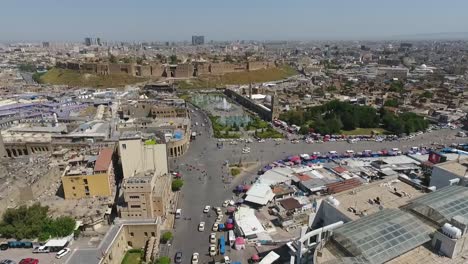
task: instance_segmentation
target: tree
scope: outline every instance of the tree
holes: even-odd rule
[[[233,60],[231,56],[232,55],[227,54],[229,55],[226,55],[223,61],[225,62],[229,62],[229,63],[233,62]]]
[[[143,63],[144,59],[141,57],[137,57],[136,59],[136,63],[140,65]]]
[[[132,59],[134,58],[126,57],[121,60],[125,63],[131,63],[135,60]]]
[[[161,241],[164,245],[165,244],[171,240],[172,240],[173,236],[174,235],[170,232],[168,231],[164,233],[161,237]]]
[[[42,241],[50,238],[51,237],[62,237],[72,234],[75,227],[75,220],[69,217],[65,216],[54,219],[48,216],[48,206],[42,206],[38,203],[37,203],[29,207],[25,206],[20,206],[19,208],[11,209],[7,209],[4,214],[0,226],[0,233],[3,237],[21,239],[27,238],[28,239],[38,238]]]
[[[433,98],[433,93],[429,91],[424,91],[423,95],[422,93],[421,96],[422,98],[426,98],[431,99]]]
[[[25,72],[35,72],[36,70],[36,66],[32,64],[20,64],[18,67],[19,70]]]
[[[399,104],[397,100],[395,99],[388,99],[390,100],[386,100],[384,104],[384,106],[393,107],[398,107]]]
[[[160,257],[153,263],[156,264],[169,264],[171,263],[171,259],[169,257],[163,256],[164,257]]]
[[[169,58],[169,63],[172,64],[177,64],[178,60],[177,56],[175,55],[171,55]]]
[[[179,191],[182,187],[184,183],[183,180],[179,179],[176,179],[172,181],[172,186],[171,186],[173,191]]]
[[[117,63],[117,60],[116,55],[115,57],[112,53],[109,58],[109,62],[112,63]]]

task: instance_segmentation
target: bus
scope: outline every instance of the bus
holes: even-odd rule
[[[224,235],[220,237],[219,240],[219,251],[221,255],[224,255],[225,253],[225,240]]]

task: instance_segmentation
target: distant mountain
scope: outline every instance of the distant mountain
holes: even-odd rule
[[[468,40],[468,32],[443,32],[441,33],[434,33],[416,34],[396,35],[391,37],[392,39],[411,40]]]

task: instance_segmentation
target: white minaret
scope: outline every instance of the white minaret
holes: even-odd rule
[[[54,127],[57,127],[58,125],[58,118],[56,113],[53,114],[54,120]]]

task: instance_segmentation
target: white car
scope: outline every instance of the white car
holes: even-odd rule
[[[216,222],[213,224],[212,231],[217,232],[219,227],[219,224]]]
[[[217,252],[216,246],[212,244],[212,245],[209,246],[209,255],[211,256],[215,256]]]
[[[229,264],[231,263],[231,261],[229,257],[230,256],[224,256],[224,263]]]
[[[68,254],[71,250],[70,248],[63,248],[63,249],[58,252],[57,251],[56,258],[59,259],[63,257]]]
[[[223,218],[223,214],[222,216],[221,214],[217,216],[216,221],[217,222],[222,222]]]
[[[192,258],[191,263],[194,264],[198,264],[199,262],[199,253],[196,253],[196,252],[192,254]]]
[[[208,213],[211,208],[211,206],[207,205],[204,207],[203,213]]]
[[[227,207],[229,204],[229,200],[226,200],[224,201],[222,206],[225,207]]]
[[[198,231],[202,232],[203,230],[204,232],[205,226],[205,222],[200,222],[198,226]]]
[[[217,240],[216,235],[216,233],[211,233],[209,239],[210,244],[216,244]]]
[[[222,215],[222,211],[220,207],[216,207],[215,210],[217,214],[218,215]]]

